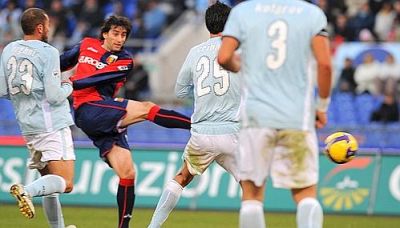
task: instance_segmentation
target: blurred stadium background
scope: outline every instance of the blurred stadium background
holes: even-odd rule
[[[322,153],[324,137],[336,131],[348,131],[357,138],[360,145],[359,156],[350,163],[341,166],[333,165],[321,152],[319,197],[328,216],[325,223],[326,227],[335,227],[339,224],[344,227],[400,227],[400,219],[395,217],[400,215],[400,124],[399,120],[400,38],[400,0],[313,0],[312,2],[322,8],[328,17],[335,75],[332,102],[328,112],[329,122],[328,127],[318,131]],[[151,100],[165,107],[173,108],[188,115],[192,113],[192,102],[188,100],[177,100],[173,93],[176,76],[189,48],[209,38],[203,20],[203,15],[209,0],[21,0],[0,0],[0,51],[10,41],[21,38],[19,18],[24,9],[34,6],[46,9],[51,18],[51,43],[62,52],[77,43],[85,36],[97,36],[102,20],[110,14],[125,15],[133,21],[132,33],[125,46],[135,55],[137,65],[121,94],[123,97],[139,100]],[[82,132],[74,126],[73,131],[77,156],[75,188],[73,193],[62,197],[67,221],[72,217],[80,227],[111,227],[116,211],[114,202],[117,180],[108,167],[97,158],[97,151]],[[129,127],[129,139],[138,171],[136,208],[154,208],[165,183],[171,179],[180,166],[180,156],[189,135],[187,131],[165,129],[146,122]],[[178,207],[183,210],[173,213],[165,227],[237,227],[237,210],[240,204],[240,193],[237,185],[220,167],[212,166],[201,178],[197,178],[184,192]],[[12,106],[8,100],[0,99],[0,227],[45,227],[45,220],[40,210],[35,222],[28,222],[18,217],[16,208],[4,205],[14,203],[7,191],[13,182],[31,182],[38,174],[25,169],[27,153],[16,122]],[[272,227],[293,227],[295,208],[287,191],[273,189],[268,185],[265,207],[267,212],[276,212],[285,214],[270,214],[267,220]],[[144,209],[138,211],[133,224],[137,227],[145,227],[153,211]],[[223,0],[227,4],[236,5],[240,0]],[[99,214],[95,218],[84,211],[94,211]],[[215,210],[220,212],[199,212],[199,210]],[[213,218],[221,213],[221,219]],[[184,221],[182,217],[191,218]]]

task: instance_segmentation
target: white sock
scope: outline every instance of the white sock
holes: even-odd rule
[[[57,193],[52,193],[54,194],[47,195],[43,197],[42,198],[43,207],[49,224],[51,228],[65,228],[63,215],[62,212],[61,205],[59,199],[59,194]]]
[[[265,220],[264,216],[263,203],[259,201],[255,200],[244,200],[246,201],[242,201],[239,220],[240,228],[265,228]]]
[[[169,215],[176,205],[181,195],[183,188],[183,187],[174,180],[171,180],[166,186],[161,196],[154,213],[150,224],[148,227],[151,228],[159,228],[165,222]]]
[[[66,183],[64,179],[65,178],[59,177],[61,176],[49,174],[41,177],[29,184],[25,186],[25,191],[32,197],[49,195],[53,193],[64,193],[66,187]]]
[[[298,203],[297,208],[297,216],[296,214],[297,226],[299,228],[322,228],[323,220],[323,213],[322,208],[320,204],[316,199],[312,198],[304,198]]]

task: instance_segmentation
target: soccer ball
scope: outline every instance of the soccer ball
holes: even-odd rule
[[[354,158],[358,149],[358,145],[357,141],[351,134],[344,132],[337,132],[328,136],[325,140],[325,152],[328,157],[335,163],[339,164],[343,164],[348,162]]]

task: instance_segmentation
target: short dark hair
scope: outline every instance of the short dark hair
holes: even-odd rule
[[[39,24],[45,25],[44,24],[47,18],[46,13],[44,10],[37,8],[28,8],[28,9],[24,11],[21,17],[21,26],[24,34],[27,35],[33,35],[36,28]]]
[[[216,3],[208,7],[206,11],[205,16],[206,26],[210,33],[213,34],[217,34],[223,31],[224,27],[229,15],[231,9],[232,8],[227,5],[218,1]]]
[[[115,26],[120,26],[126,29],[127,33],[127,36],[128,38],[132,28],[132,26],[130,21],[128,18],[121,16],[112,15],[105,20],[103,25],[101,28],[101,32],[99,38],[100,40],[104,40],[103,33],[105,33],[109,32],[112,27]]]

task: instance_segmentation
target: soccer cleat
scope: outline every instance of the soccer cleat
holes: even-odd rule
[[[20,184],[15,184],[11,186],[10,190],[10,194],[13,196],[14,196],[18,203],[19,209],[22,214],[29,219],[31,219],[33,218],[35,214],[35,210],[31,200],[31,197],[25,192],[24,187]]]

